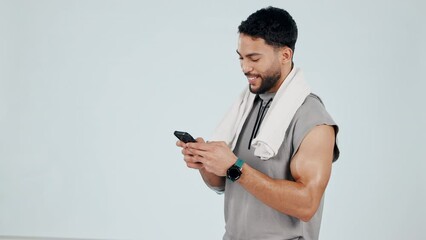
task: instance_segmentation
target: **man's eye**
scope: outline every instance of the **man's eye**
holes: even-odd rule
[[[241,57],[239,57],[239,60],[243,60],[243,58]]]
[[[259,58],[255,59],[251,59],[251,61],[255,62],[259,61]]]

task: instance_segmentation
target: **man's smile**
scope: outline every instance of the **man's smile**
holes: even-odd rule
[[[246,75],[247,78],[250,85],[251,83],[251,85],[255,84],[256,80],[260,78],[260,76],[258,75]]]

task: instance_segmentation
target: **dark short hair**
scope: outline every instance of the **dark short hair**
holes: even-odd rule
[[[240,26],[238,28],[238,32],[256,38],[261,38],[265,40],[266,44],[270,45],[274,47],[282,47],[286,46],[290,48],[294,51],[298,33],[297,26],[294,20],[290,14],[285,10],[279,8],[271,7],[261,9],[250,15],[246,20],[241,22]]]

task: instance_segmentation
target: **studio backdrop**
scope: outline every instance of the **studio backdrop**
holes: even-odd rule
[[[248,82],[240,69],[237,53],[237,26],[254,11],[270,5],[288,10],[298,24],[299,36],[295,51],[295,64],[302,69],[314,93],[318,94],[340,128],[338,140],[342,155],[335,164],[326,194],[320,239],[336,240],[381,239],[426,239],[423,231],[426,196],[425,157],[426,113],[424,105],[425,73],[425,4],[421,1],[188,1],[106,1],[0,0],[0,239],[14,238],[133,239],[221,239],[224,232],[223,197],[208,189],[202,181],[197,171],[186,168],[172,132],[179,129],[208,140],[219,121]]]

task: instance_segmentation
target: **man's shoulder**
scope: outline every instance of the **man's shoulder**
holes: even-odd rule
[[[311,93],[306,97],[306,98],[302,105],[299,108],[295,114],[295,120],[300,118],[311,117],[318,116],[316,115],[323,116],[324,114],[328,114],[323,103],[321,99],[318,95]]]
[[[324,107],[324,106],[323,102],[319,96],[313,93],[310,93],[306,98],[302,106],[320,106]]]
[[[318,95],[311,93],[306,98],[303,104],[299,108],[295,114],[289,127],[292,128],[296,131],[302,131],[303,133],[308,130],[317,125],[336,125],[336,124],[326,109],[321,99]]]

